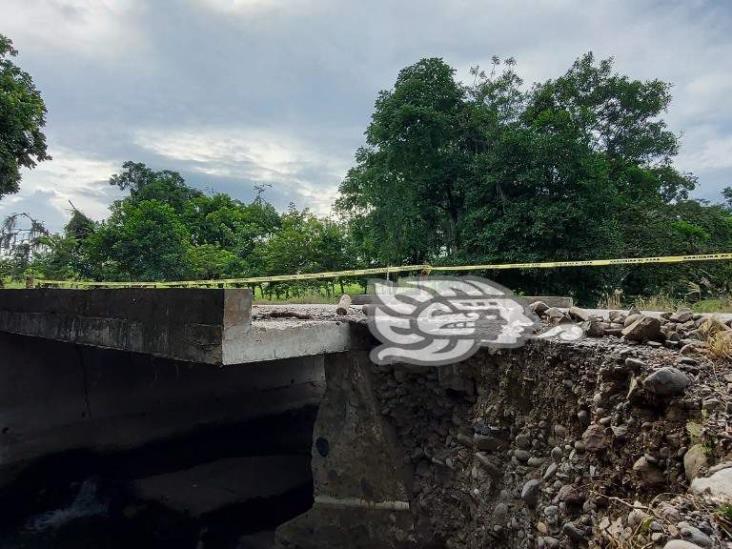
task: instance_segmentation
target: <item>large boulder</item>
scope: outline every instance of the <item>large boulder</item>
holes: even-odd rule
[[[558,324],[568,319],[564,312],[560,309],[555,307],[552,307],[547,309],[544,313],[545,318],[552,324]]]
[[[624,328],[625,327],[627,327],[631,325],[643,316],[642,314],[638,313],[628,313],[628,314],[623,321]]]
[[[683,393],[690,383],[690,379],[685,373],[678,369],[673,367],[663,367],[656,370],[643,380],[643,385],[646,390],[654,394],[661,396],[674,396]]]
[[[672,540],[665,544],[663,549],[703,549],[699,545],[683,540]]]
[[[645,342],[651,340],[658,341],[664,339],[661,330],[661,323],[659,319],[652,317],[642,316],[622,330],[622,334],[627,339],[641,342]]]
[[[586,322],[591,318],[589,313],[585,310],[581,308],[576,306],[572,306],[568,311],[569,316],[574,320],[580,322]]]
[[[694,479],[689,490],[696,495],[704,496],[716,503],[724,503],[728,504],[732,503],[732,466],[718,471],[708,477]]]
[[[591,319],[582,323],[582,327],[587,336],[592,337],[603,337],[606,333],[610,326],[608,323],[598,319]]]
[[[673,322],[679,323],[683,323],[687,322],[693,318],[693,314],[691,310],[687,308],[681,308],[671,315],[670,314],[669,320]]]

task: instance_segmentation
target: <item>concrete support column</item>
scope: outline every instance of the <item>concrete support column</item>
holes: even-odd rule
[[[366,352],[351,352],[327,355],[325,361],[326,391],[315,423],[312,451],[312,467],[314,487],[314,504],[311,510],[281,526],[277,532],[278,547],[292,549],[383,549],[409,547],[413,526],[408,487],[410,475],[393,432],[380,413],[380,406],[373,392],[371,366]]]

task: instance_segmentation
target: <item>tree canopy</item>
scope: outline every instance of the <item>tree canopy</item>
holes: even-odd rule
[[[11,59],[18,55],[10,39],[0,34],[0,198],[4,195],[18,191],[21,178],[20,168],[34,168],[38,162],[51,159],[47,153],[46,138],[42,131],[45,124],[46,108],[39,92],[36,88],[30,75],[19,68]]]
[[[455,71],[439,58],[424,59],[400,72],[393,89],[379,93],[364,145],[356,154],[356,163],[343,181],[337,207],[349,220],[361,245],[376,262],[497,263],[643,256],[729,249],[732,242],[724,211],[687,199],[697,179],[679,171],[671,163],[679,148],[677,136],[668,129],[662,117],[670,102],[670,85],[657,80],[638,81],[614,72],[612,59],[598,60],[590,53],[579,58],[563,76],[525,88],[513,60],[495,60],[487,73],[476,66],[472,71],[474,81],[467,85],[455,80]],[[604,287],[630,283],[638,291],[651,284],[651,279],[619,269],[492,273],[510,286],[533,292],[568,291],[599,293]],[[701,228],[702,218],[717,227],[715,236]]]
[[[243,202],[224,194],[207,194],[189,185],[178,171],[154,169],[140,162],[126,162],[110,182],[126,194],[112,205],[109,218],[96,223],[72,206],[72,215],[62,235],[40,234],[15,255],[14,271],[36,269],[47,276],[101,280],[150,280],[213,279],[339,270],[362,267],[429,263],[433,265],[480,264],[707,253],[732,250],[732,187],[723,192],[724,203],[714,204],[690,198],[697,179],[673,166],[680,143],[663,118],[671,100],[671,85],[657,80],[640,81],[615,72],[612,59],[598,60],[590,53],[580,57],[560,77],[526,87],[513,60],[494,59],[490,69],[472,68],[472,83],[458,82],[455,70],[439,58],[423,59],[399,72],[393,88],[379,92],[364,143],[340,186],[335,217],[321,218],[293,206],[280,213],[266,199],[260,186],[253,201]],[[520,292],[569,294],[589,302],[619,287],[631,294],[684,291],[687,282],[704,280],[709,288],[726,288],[732,279],[732,265],[722,263],[480,272]],[[271,291],[288,293],[293,284],[270,284]]]

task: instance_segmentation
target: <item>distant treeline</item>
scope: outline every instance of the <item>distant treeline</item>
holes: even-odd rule
[[[494,59],[489,71],[473,68],[471,84],[457,82],[454,70],[440,59],[424,59],[400,72],[393,89],[379,93],[363,147],[357,151],[355,165],[343,180],[333,218],[319,218],[307,210],[278,213],[261,192],[248,204],[223,194],[207,195],[187,185],[178,172],[153,170],[141,163],[127,162],[110,181],[128,194],[112,205],[110,218],[96,223],[76,209],[62,234],[39,234],[4,257],[0,265],[6,275],[19,276],[29,271],[48,278],[79,278],[95,280],[159,280],[208,279],[337,270],[381,265],[498,263],[690,254],[732,250],[732,189],[726,189],[718,205],[689,198],[697,179],[673,167],[680,143],[661,118],[670,102],[670,85],[659,80],[639,81],[614,73],[612,60],[597,61],[590,53],[578,59],[565,75],[527,88],[515,71],[515,61]],[[663,292],[730,293],[731,263],[512,271],[482,273],[520,292],[569,294],[589,300],[622,287],[627,295]]]

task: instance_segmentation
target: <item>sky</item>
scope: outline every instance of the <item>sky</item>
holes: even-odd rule
[[[31,0],[0,0],[0,32],[11,38],[20,53],[15,62],[31,74],[49,109],[45,131],[53,159],[24,174],[20,193],[0,198],[0,217],[22,210],[41,220],[52,230],[61,229],[73,205],[97,220],[108,216],[108,205],[121,195],[107,181],[126,160],[144,162],[153,168],[177,170],[195,187],[250,201],[257,185],[270,184],[264,196],[282,210],[290,203],[326,216],[368,124],[378,90],[391,88],[399,70],[423,57],[443,57],[467,81],[470,65],[488,66],[493,55],[516,58],[518,72],[529,83],[561,75],[584,51],[616,59],[616,70],[638,79],[658,78],[673,83],[673,101],[665,119],[682,140],[677,166],[698,176],[697,197],[719,202],[721,189],[732,184],[732,4],[724,0],[442,0]]]

